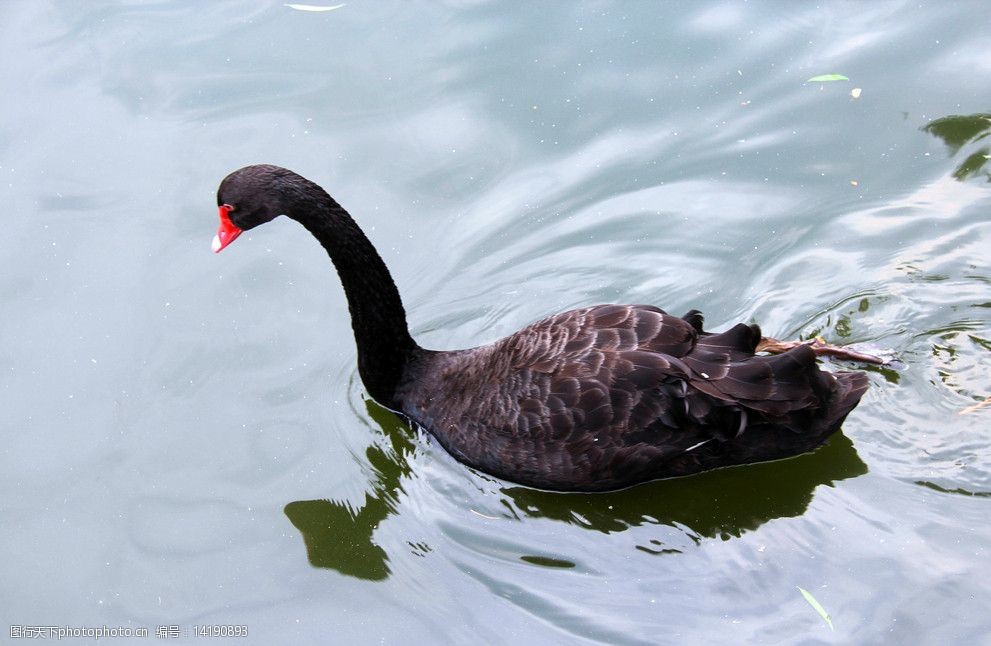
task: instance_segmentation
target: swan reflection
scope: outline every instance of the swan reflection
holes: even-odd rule
[[[772,519],[800,516],[808,508],[817,487],[866,474],[867,469],[850,440],[841,433],[834,434],[828,443],[813,453],[779,461],[718,470],[683,478],[657,481],[614,492],[590,494],[560,493],[509,485],[477,473],[475,479],[482,490],[501,496],[510,523],[531,519],[548,519],[595,532],[612,533],[647,524],[671,526],[698,542],[705,538],[730,539],[754,530]],[[382,438],[367,448],[366,457],[376,472],[361,506],[356,508],[345,501],[313,500],[290,502],[285,508],[286,516],[302,534],[309,562],[315,567],[334,569],[340,573],[368,580],[382,580],[390,576],[389,555],[374,540],[375,529],[392,514],[403,513],[398,504],[404,478],[416,478],[410,463],[417,445],[417,432],[390,411],[366,399],[366,414],[377,426]],[[657,549],[654,553],[667,553],[681,550]]]

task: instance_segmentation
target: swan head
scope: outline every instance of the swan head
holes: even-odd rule
[[[285,212],[284,203],[286,195],[292,192],[292,188],[298,175],[286,169],[269,165],[254,165],[242,168],[230,174],[221,182],[217,195],[220,224],[211,246],[212,250],[217,253],[226,247],[243,232],[272,220]]]

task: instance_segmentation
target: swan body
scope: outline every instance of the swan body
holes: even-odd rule
[[[754,354],[761,335],[758,326],[739,324],[720,334],[705,332],[697,310],[678,318],[650,305],[599,305],[564,312],[534,323],[494,343],[465,350],[437,351],[421,348],[410,336],[401,299],[385,264],[350,216],[321,187],[290,171],[275,166],[259,165],[242,168],[224,179],[217,193],[221,224],[212,248],[218,253],[242,232],[284,214],[302,223],[326,247],[347,295],[358,352],[358,371],[371,397],[426,429],[459,461],[495,476],[529,486],[560,491],[606,491],[660,478],[687,475],[714,468],[790,457],[816,448],[838,429],[868,387],[863,372],[821,372],[812,349],[802,344],[775,357]]]

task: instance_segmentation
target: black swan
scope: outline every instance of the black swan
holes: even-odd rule
[[[436,351],[421,348],[410,335],[401,298],[385,263],[348,213],[318,185],[282,167],[256,164],[236,171],[223,179],[218,191],[220,226],[211,248],[218,253],[241,233],[284,214],[302,224],[326,248],[343,284],[351,315],[361,379],[372,398],[429,431],[458,461],[503,479],[538,488],[563,491],[608,491],[655,479],[692,474],[710,469],[789,457],[817,448],[839,427],[866,390],[869,381],[863,372],[824,372],[817,367],[815,349],[800,343],[773,357],[755,354],[762,337],[757,325],[739,324],[722,333],[703,332],[703,316],[694,310],[679,318],[650,305],[598,305],[555,314],[494,343],[466,350]]]

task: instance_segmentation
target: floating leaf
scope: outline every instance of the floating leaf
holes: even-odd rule
[[[800,587],[797,587],[805,599],[818,613],[832,630],[834,629],[830,616],[818,601],[813,596],[813,595],[806,590]]]
[[[326,6],[302,4],[286,4],[285,6],[299,11],[316,12],[325,12],[335,10],[345,6],[345,4],[341,4],[330,6]]]
[[[839,74],[827,74],[823,75],[815,76],[807,80],[807,82],[822,82],[845,81],[849,80],[849,78],[843,75]]]

